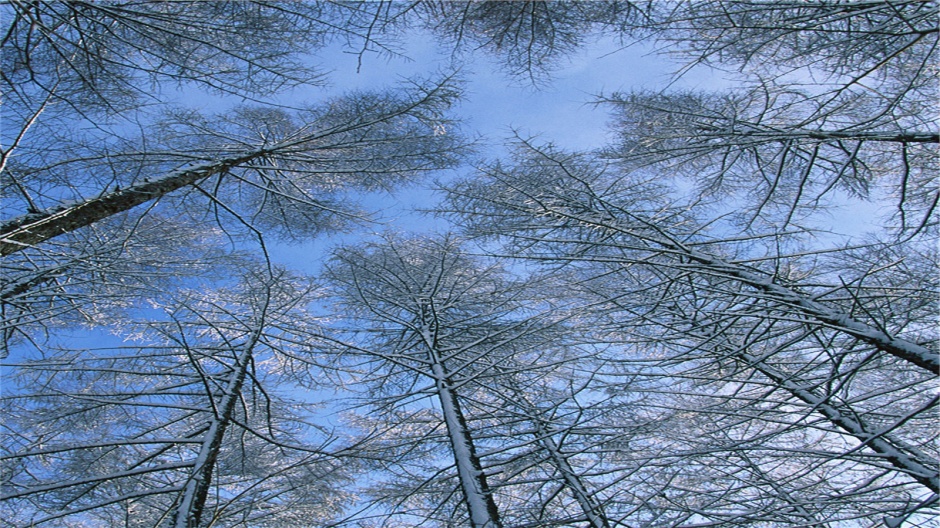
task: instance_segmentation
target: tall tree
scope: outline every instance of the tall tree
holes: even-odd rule
[[[603,504],[586,473],[601,472],[599,460],[590,454],[589,442],[584,442],[584,433],[592,430],[592,424],[616,398],[603,398],[600,406],[589,403],[597,389],[594,377],[601,374],[596,355],[591,356],[572,343],[551,342],[537,346],[543,361],[532,361],[531,354],[518,354],[519,364],[504,362],[481,385],[472,400],[474,411],[488,418],[483,428],[491,438],[500,438],[500,446],[487,466],[501,471],[495,476],[499,485],[516,498],[506,515],[513,517],[515,526],[545,525],[579,521],[592,528],[609,528],[611,524]],[[574,501],[566,505],[566,499]]]
[[[360,249],[345,248],[336,253],[327,273],[342,301],[361,323],[350,331],[364,337],[348,350],[354,355],[365,357],[367,372],[379,369],[375,385],[392,392],[371,404],[384,403],[393,411],[432,397],[439,408],[439,423],[443,425],[470,525],[479,528],[496,528],[503,525],[479,457],[474,433],[469,427],[460,395],[461,387],[497,360],[499,344],[514,338],[525,325],[521,323],[499,325],[500,321],[520,308],[505,303],[493,304],[492,297],[506,290],[498,269],[477,264],[462,254],[454,241],[446,239],[441,241],[414,239],[400,241],[388,240],[384,246],[371,245]]]
[[[324,521],[339,511],[340,484],[345,482],[352,468],[319,447],[330,439],[305,426],[306,406],[285,396],[288,367],[313,341],[313,323],[301,310],[311,288],[281,272],[269,276],[263,267],[232,288],[193,292],[162,306],[166,319],[116,324],[112,330],[137,343],[90,350],[71,348],[19,363],[4,392],[3,506],[8,523],[51,526],[78,519],[115,526],[168,526],[193,528],[217,523],[291,525],[299,519]]]
[[[159,302],[166,301],[166,293],[182,281],[231,273],[231,263],[245,258],[220,249],[222,241],[217,231],[197,231],[178,221],[155,213],[142,218],[115,217],[101,222],[92,228],[61,236],[51,248],[4,257],[0,270],[3,339],[2,344],[3,356],[20,346],[40,350],[46,337],[79,325],[105,325],[125,317],[138,306],[142,297]]]
[[[246,241],[261,246],[272,236],[296,240],[365,218],[348,194],[362,191],[387,190],[422,173],[456,163],[463,143],[445,112],[458,95],[453,83],[408,83],[399,90],[367,92],[332,98],[319,105],[272,105],[270,98],[287,88],[319,84],[320,78],[306,55],[339,35],[352,41],[372,38],[343,23],[353,6],[324,2],[289,5],[276,2],[155,2],[140,3],[16,2],[2,7],[8,27],[3,36],[4,136],[0,174],[4,203],[0,232],[3,349],[25,341],[41,347],[42,333],[73,321],[100,321],[136,304],[135,299],[157,296],[184,277],[205,269],[208,258],[219,259],[230,241],[243,248]],[[196,84],[220,95],[237,95],[248,102],[215,116],[173,107],[170,90]],[[188,255],[184,248],[197,245],[218,247]]]
[[[904,252],[903,245],[877,245],[857,249],[869,256],[881,251],[881,267],[859,270],[859,276],[834,275],[811,263],[827,259],[825,253],[805,250],[790,255],[780,251],[788,245],[783,234],[772,238],[768,249],[758,237],[709,237],[688,208],[670,206],[665,192],[638,173],[624,175],[588,157],[524,145],[515,166],[496,165],[452,188],[449,209],[464,214],[470,233],[506,237],[513,254],[544,262],[583,266],[592,309],[610,330],[663,350],[662,375],[734,386],[746,403],[808,409],[807,414],[788,413],[786,431],[820,427],[811,416],[821,417],[833,444],[821,451],[826,461],[853,460],[853,472],[867,468],[873,476],[888,471],[908,483],[909,504],[888,507],[900,515],[937,501],[936,453],[930,447],[933,435],[923,428],[933,416],[936,400],[928,390],[937,369],[936,334],[929,300],[937,285],[931,274],[902,275],[908,283],[897,283],[891,277],[898,264],[885,259],[893,251]],[[911,271],[930,269],[909,258]],[[853,438],[856,444],[839,447],[844,438]],[[880,495],[886,488],[873,486],[872,493]]]
[[[13,162],[4,173],[11,175],[27,174],[49,202],[60,204],[5,220],[2,225],[4,336],[32,338],[41,327],[64,318],[50,318],[49,300],[60,315],[82,307],[132,304],[133,294],[153,295],[155,290],[141,284],[156,278],[148,269],[162,250],[168,267],[184,245],[160,248],[160,243],[186,236],[203,244],[225,242],[220,236],[262,245],[271,238],[300,240],[365,217],[355,206],[352,191],[386,190],[426,172],[456,163],[464,145],[444,113],[458,93],[450,85],[412,85],[400,92],[364,93],[338,98],[294,115],[279,109],[245,107],[213,120],[188,111],[166,118],[154,133],[113,151],[95,144],[60,157],[57,153],[37,154],[35,167]],[[20,193],[7,200],[7,212],[41,205],[37,196]],[[151,236],[149,232],[172,216],[175,233],[169,236]],[[178,262],[179,271],[205,268],[202,251],[198,261]],[[170,283],[169,268],[157,275],[164,278],[162,289]],[[105,286],[118,297],[93,293]],[[148,257],[133,251],[147,247]],[[76,199],[62,205],[64,195]]]
[[[739,87],[727,93],[622,93],[602,99],[616,109],[617,129],[622,141],[608,153],[633,165],[650,165],[671,173],[677,170],[692,179],[709,198],[734,204],[748,203],[745,225],[770,225],[784,231],[792,222],[798,225],[830,204],[851,198],[890,204],[894,212],[889,224],[899,236],[912,236],[926,229],[929,235],[935,234],[937,191],[927,182],[937,170],[938,125],[932,114],[939,88],[932,72],[938,52],[937,3],[930,1],[868,2],[756,2],[745,0],[717,0],[663,5],[653,17],[656,35],[667,50],[691,63],[726,70]]]
[[[803,89],[766,83],[749,90],[737,90],[727,93],[638,93],[614,94],[603,101],[614,108],[619,144],[606,150],[606,155],[633,167],[641,167],[685,177],[696,185],[701,195],[713,202],[747,204],[739,210],[742,225],[753,231],[818,225],[828,220],[819,213],[839,204],[856,200],[887,204],[894,212],[889,223],[897,234],[905,236],[935,232],[937,195],[928,182],[937,169],[938,128],[932,120],[923,117],[923,110],[933,94],[921,94],[904,109],[889,112],[880,110],[882,95],[848,93],[835,98]]]
[[[178,191],[191,189],[217,203],[212,207],[225,211],[242,207],[228,199],[249,198],[246,212],[241,213],[247,223],[273,224],[287,231],[307,224],[315,230],[324,224],[317,217],[337,212],[330,198],[345,186],[364,188],[387,188],[420,172],[452,165],[462,145],[443,113],[458,95],[452,85],[447,84],[409,85],[413,92],[357,94],[303,110],[295,117],[279,109],[243,107],[231,115],[208,119],[192,112],[179,113],[159,125],[164,137],[145,137],[122,152],[84,150],[73,158],[40,158],[40,165],[11,167],[8,173],[27,173],[39,184],[59,184],[62,189],[43,191],[53,197],[76,193],[75,202],[42,208],[6,220],[0,228],[2,255],[8,255]],[[24,210],[42,207],[22,186],[18,197]],[[162,148],[148,153],[139,143],[162,142]],[[78,178],[63,179],[61,175],[77,171]],[[88,181],[76,186],[75,179]]]
[[[455,491],[466,499],[470,523],[502,523],[517,526],[586,522],[593,527],[609,526],[600,503],[574,459],[589,455],[567,449],[566,439],[586,411],[570,401],[591,390],[590,373],[571,378],[594,361],[592,352],[581,349],[574,330],[564,322],[573,315],[564,309],[565,300],[555,297],[564,287],[561,282],[538,277],[512,278],[504,269],[465,254],[454,239],[403,239],[391,237],[378,244],[340,250],[328,273],[356,322],[351,326],[345,364],[362,385],[361,409],[371,410],[369,417],[356,417],[357,425],[377,432],[360,450],[360,456],[374,458],[382,471],[393,471],[397,477],[370,490],[395,512],[407,512],[428,521],[448,516]],[[471,501],[467,496],[479,495],[483,485],[466,481],[463,471],[486,475],[485,484],[496,483],[495,499]],[[439,418],[419,404],[420,400],[435,397],[441,407]],[[499,516],[486,520],[473,520],[486,507],[499,509]],[[438,446],[446,444],[454,459],[453,466],[441,460]],[[457,473],[457,490],[445,472]],[[461,449],[465,436],[471,449]]]
[[[417,12],[417,23],[438,35],[451,47],[458,56],[469,50],[482,50],[497,57],[509,75],[537,85],[550,82],[552,70],[566,57],[581,47],[593,36],[606,32],[639,36],[650,22],[651,6],[649,2],[615,1],[583,2],[549,1],[541,2],[503,2],[499,1],[453,2],[431,0],[414,3],[412,9]]]
[[[291,6],[264,1],[220,2],[123,2],[103,4],[79,1],[75,2],[11,2],[4,7],[6,26],[3,36],[3,82],[13,105],[50,98],[68,104],[80,113],[96,108],[123,108],[135,99],[150,98],[147,84],[195,82],[215,91],[255,96],[291,84],[309,83],[322,75],[300,64],[299,56],[325,44],[331,33],[338,31],[330,3],[313,3]],[[270,39],[272,32],[285,38]]]

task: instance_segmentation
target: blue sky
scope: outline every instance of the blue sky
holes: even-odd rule
[[[609,138],[607,110],[589,104],[597,94],[634,89],[659,90],[667,87],[700,88],[719,87],[727,84],[718,73],[702,68],[696,69],[675,80],[673,73],[682,66],[652,52],[652,46],[634,45],[624,50],[614,39],[600,39],[560,62],[548,83],[536,87],[524,81],[512,79],[502,71],[497,60],[480,52],[462,57],[459,73],[465,88],[465,96],[456,109],[465,135],[482,138],[480,155],[492,159],[507,153],[502,144],[516,132],[525,137],[534,137],[570,150],[588,150],[603,147]],[[278,97],[278,101],[288,105],[303,102],[313,102],[352,90],[389,88],[401,79],[432,76],[437,72],[452,72],[454,67],[449,54],[438,46],[429,34],[416,34],[401,44],[404,57],[390,57],[367,52],[360,57],[339,45],[320,50],[311,56],[311,61],[328,71],[328,86],[298,88]],[[413,208],[430,207],[437,200],[426,184],[420,183],[400,190],[393,195],[370,196],[362,203],[382,218],[383,223],[352,235],[326,235],[302,244],[276,245],[271,247],[277,261],[311,272],[310,264],[328,252],[330,246],[340,241],[349,242],[382,230],[422,231],[447,229],[443,222],[412,213]],[[239,102],[198,94],[179,94],[182,104],[210,110]],[[445,179],[471,169],[466,167],[434,176]]]
[[[675,73],[686,65],[671,60],[667,54],[654,52],[654,43],[636,44],[624,49],[614,38],[599,38],[561,61],[548,82],[538,87],[506,76],[496,59],[478,52],[461,57],[460,72],[466,95],[456,109],[464,134],[482,137],[481,156],[492,160],[507,153],[503,146],[514,130],[524,137],[533,137],[569,150],[590,150],[604,146],[610,140],[607,109],[589,104],[596,95],[615,91],[683,89],[721,90],[734,87],[734,83],[722,73],[703,67],[692,68],[677,78]],[[310,59],[327,71],[328,86],[296,89],[278,98],[286,104],[315,101],[356,89],[378,89],[392,86],[401,79],[432,76],[437,72],[452,72],[454,67],[447,52],[439,47],[429,34],[417,34],[402,43],[403,56],[388,57],[373,53],[358,55],[338,45],[317,51]],[[394,195],[371,195],[362,203],[383,222],[350,234],[323,235],[304,244],[271,245],[276,261],[315,273],[318,262],[335,243],[348,243],[388,229],[415,232],[447,229],[444,221],[413,213],[413,209],[432,207],[438,198],[429,189],[427,181],[398,190]],[[851,234],[864,232],[878,214],[874,205],[855,202],[853,207],[833,211],[830,224],[823,226]],[[433,177],[446,179],[473,169],[464,167],[455,171],[443,172]],[[192,104],[213,100],[198,96],[186,102]]]

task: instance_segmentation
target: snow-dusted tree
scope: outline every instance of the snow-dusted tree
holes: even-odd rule
[[[500,1],[452,2],[431,0],[415,3],[409,8],[416,11],[420,26],[429,29],[459,55],[469,50],[482,50],[497,57],[509,75],[538,84],[550,79],[552,70],[566,57],[602,31],[619,34],[630,33],[639,36],[641,28],[648,24],[651,6],[648,2],[614,1],[580,2],[553,1],[537,2],[506,2]]]
[[[937,169],[938,125],[933,110],[937,96],[938,3],[931,1],[869,2],[775,2],[717,0],[664,5],[656,17],[657,35],[666,50],[693,63],[726,70],[736,78],[738,88],[726,93],[684,92],[614,94],[602,100],[616,108],[616,129],[622,141],[607,153],[632,165],[651,165],[665,174],[679,172],[693,180],[708,197],[747,207],[742,213],[748,226],[769,224],[782,231],[836,202],[860,198],[892,208],[891,229],[906,237],[936,225],[937,191],[930,182]]]
[[[775,86],[768,82],[749,90],[738,90],[727,93],[638,93],[614,94],[604,101],[615,108],[619,144],[607,150],[607,156],[628,164],[687,178],[697,186],[704,197],[722,204],[738,204],[741,224],[758,231],[771,226],[781,231],[805,225],[825,225],[829,218],[818,214],[836,205],[857,200],[881,205],[892,211],[891,228],[906,237],[935,227],[936,189],[929,183],[937,170],[938,127],[927,110],[937,94],[920,94],[903,108],[886,111],[880,108],[884,94],[846,92],[837,98],[812,92],[816,89]]]
[[[95,3],[80,2],[10,2],[3,7],[4,19],[2,77],[6,95],[13,106],[26,107],[36,102],[65,103],[81,114],[103,108],[121,110],[138,100],[154,99],[148,87],[163,84],[196,83],[217,92],[256,96],[287,86],[317,81],[322,75],[302,65],[299,56],[325,44],[340,28],[336,26],[336,7],[324,2],[290,6],[267,1],[169,2],[164,1]]]
[[[342,31],[333,21],[329,3],[286,5],[263,1],[175,2],[15,2],[0,6],[4,22],[0,79],[4,94],[3,145],[0,149],[0,171],[3,175],[3,192],[8,202],[3,215],[5,220],[25,212],[39,213],[64,201],[80,202],[83,196],[103,196],[115,185],[127,186],[128,182],[117,179],[98,185],[82,188],[82,192],[72,194],[52,183],[76,176],[52,168],[72,155],[100,161],[94,172],[120,172],[129,168],[100,162],[116,149],[115,138],[127,137],[129,130],[151,127],[149,111],[166,105],[173,90],[197,86],[219,95],[231,94],[254,100],[289,87],[319,82],[321,74],[302,64],[301,55],[327,43],[331,35]],[[82,138],[74,133],[81,127],[89,131]],[[159,170],[154,172],[141,176],[156,179]],[[93,182],[85,176],[75,181]]]
[[[705,230],[692,209],[670,206],[667,191],[639,173],[625,174],[594,159],[524,144],[515,165],[494,165],[452,188],[448,208],[463,215],[471,234],[505,237],[510,245],[508,253],[545,262],[583,268],[586,278],[580,281],[596,319],[593,328],[660,352],[648,360],[665,379],[694,380],[706,389],[702,398],[723,403],[685,409],[740,421],[738,442],[758,442],[762,449],[785,449],[814,460],[809,476],[821,482],[830,471],[867,476],[863,486],[837,481],[853,492],[844,499],[854,518],[888,514],[901,518],[920,508],[935,506],[938,481],[934,435],[929,428],[937,401],[932,389],[938,364],[933,300],[937,289],[935,274],[929,271],[936,258],[915,241],[867,246],[835,252],[798,247],[787,235],[722,238]],[[759,433],[765,421],[780,428],[773,434]],[[740,405],[738,414],[725,415],[723,409]],[[772,439],[786,437],[784,445],[775,445]],[[856,266],[843,266],[850,257]]]
[[[400,507],[390,514],[423,515],[416,504],[427,501],[420,491],[441,471],[454,471],[459,482],[460,500],[467,512],[466,523],[477,528],[501,526],[500,515],[477,452],[478,446],[463,410],[462,387],[500,360],[501,343],[512,341],[527,330],[529,323],[521,317],[525,309],[507,295],[513,284],[498,267],[480,262],[462,253],[455,239],[395,239],[390,237],[382,243],[338,250],[326,273],[349,317],[350,344],[345,354],[361,377],[358,382],[368,393],[364,405],[388,420],[399,420],[408,415],[409,426],[385,428],[383,432],[408,435],[409,442],[400,443],[400,436],[390,440],[399,447],[385,446],[387,464],[417,478],[417,488],[398,489],[395,496],[379,496],[374,499]],[[428,440],[443,441],[452,456],[451,463],[407,456]],[[430,516],[460,516],[458,511],[439,511],[447,501],[445,492],[431,508]],[[424,475],[410,473],[425,465]],[[406,432],[417,427],[418,438]],[[429,402],[438,407],[434,412],[428,408]]]
[[[784,2],[768,3],[757,0],[710,0],[700,2],[677,4],[661,4],[653,18],[661,39],[670,51],[697,62],[724,69],[762,71],[777,75],[799,72],[816,74],[810,82],[823,82],[833,87],[862,85],[885,90],[885,103],[913,88],[918,89],[933,83],[923,76],[931,67],[931,55],[935,50],[938,30],[936,20],[938,4],[930,0],[901,0],[889,3],[873,1],[851,2],[817,0],[805,2]]]
[[[401,39],[416,32],[425,32],[435,36],[444,51],[450,51],[452,59],[459,60],[474,52],[482,51],[496,58],[510,77],[534,84],[550,82],[552,71],[569,55],[604,31],[620,34],[638,34],[649,22],[651,2],[609,1],[575,2],[561,1],[525,2],[411,0],[398,2],[347,2],[346,24],[360,39],[363,53],[367,51],[395,55]]]
[[[134,296],[145,297],[166,289],[170,281],[154,284],[151,278],[180,276],[205,267],[202,258],[214,250],[196,252],[186,264],[184,247],[218,245],[220,233],[241,244],[246,234],[257,244],[270,235],[303,238],[361,216],[345,193],[391,188],[424,172],[453,164],[462,144],[444,113],[457,94],[451,82],[410,83],[398,90],[356,93],[310,105],[293,98],[290,107],[267,100],[289,88],[314,86],[321,78],[304,55],[338,37],[371,39],[342,24],[356,9],[339,3],[217,2],[153,2],[13,2],[0,7],[4,15],[2,83],[5,87],[1,180],[4,205],[0,220],[4,348],[16,337],[35,339],[42,329],[75,318],[100,319],[105,308],[132,305]],[[174,90],[202,87],[219,96],[219,116],[174,107]],[[225,94],[241,97],[242,105],[225,112]],[[157,272],[160,250],[167,253],[167,266]]]
[[[354,465],[337,459],[320,448],[330,438],[303,422],[311,411],[309,404],[292,400],[285,391],[292,386],[291,367],[314,340],[315,322],[302,310],[311,297],[311,286],[280,271],[269,272],[264,267],[246,273],[240,284],[193,290],[151,310],[143,323],[117,321],[110,329],[117,335],[111,347],[47,349],[42,357],[22,360],[4,383],[3,522],[15,526],[81,522],[91,526],[165,526],[182,527],[251,525],[296,526],[300,523],[323,522],[341,510],[344,486]]]
[[[256,241],[272,236],[297,239],[333,229],[361,215],[348,195],[354,191],[389,189],[424,172],[447,166],[457,161],[461,142],[443,114],[457,93],[449,85],[411,85],[399,92],[363,93],[335,99],[292,115],[282,109],[240,108],[232,115],[211,119],[189,112],[169,116],[154,133],[116,148],[95,144],[69,149],[67,153],[47,152],[37,143],[34,164],[18,157],[4,172],[8,175],[29,174],[37,193],[13,193],[5,202],[7,212],[57,204],[7,220],[2,226],[4,338],[36,333],[34,322],[46,325],[63,320],[49,315],[78,308],[128,302],[133,296],[153,295],[152,278],[173,276],[173,254],[179,256],[177,270],[205,268],[204,250],[183,263],[183,248],[194,243],[209,244],[221,234]],[[153,235],[154,227],[167,223],[159,218],[173,218],[171,236]],[[166,251],[165,266],[159,262],[159,252]],[[151,264],[166,268],[154,275]],[[159,248],[172,240],[181,244]],[[63,205],[63,197],[77,200]],[[94,293],[107,287],[107,295]]]
[[[555,338],[552,342],[526,343],[539,352],[537,358],[531,353],[513,356],[518,362],[504,362],[473,392],[467,407],[478,417],[490,443],[496,445],[484,466],[493,474],[492,482],[505,497],[504,518],[514,526],[540,526],[582,523],[591,528],[609,528],[611,524],[588,474],[596,477],[608,471],[591,452],[597,421],[604,422],[611,407],[622,403],[615,397],[601,392],[595,378],[601,375],[596,351],[590,355],[576,344]]]
[[[593,400],[591,381],[596,374],[596,349],[580,346],[578,331],[566,322],[576,316],[564,309],[566,283],[533,276],[514,278],[499,266],[466,254],[455,240],[386,238],[382,243],[340,250],[328,270],[351,320],[343,323],[349,334],[343,364],[359,385],[358,411],[353,423],[374,435],[357,448],[357,456],[372,459],[375,468],[395,475],[374,485],[368,492],[385,505],[390,524],[409,515],[435,525],[447,525],[446,518],[461,522],[455,509],[469,507],[469,523],[537,526],[584,522],[593,527],[610,526],[585,474],[590,456],[581,452],[580,433],[572,433],[589,417],[603,421],[582,399]],[[487,476],[484,482],[469,481],[464,474]],[[431,410],[424,401],[431,397],[441,410]],[[494,490],[492,499],[484,491],[484,483]],[[483,518],[497,508],[499,517]]]
[[[399,91],[354,94],[291,113],[279,108],[243,107],[228,115],[207,118],[195,112],[176,112],[152,126],[157,130],[118,148],[97,144],[88,146],[81,140],[67,140],[68,152],[44,152],[45,141],[37,143],[32,154],[7,167],[8,184],[20,192],[11,192],[7,207],[8,218],[0,228],[2,254],[6,256],[144,204],[151,204],[175,192],[209,204],[189,214],[224,216],[234,214],[243,222],[257,228],[273,226],[287,233],[316,231],[330,226],[322,217],[342,216],[343,212],[335,197],[347,189],[386,189],[421,172],[451,166],[460,150],[460,140],[443,114],[458,94],[452,84],[447,82],[426,84],[410,83]],[[27,175],[37,190],[33,193],[18,175]],[[49,131],[46,141],[55,141],[57,132]]]
[[[93,227],[58,237],[53,248],[4,257],[1,267],[2,273],[0,296],[3,336],[0,357],[19,346],[41,349],[47,335],[78,325],[108,325],[139,305],[141,298],[165,300],[167,291],[187,278],[223,275],[232,271],[242,257],[220,250],[221,241],[218,229],[194,230],[184,223],[155,214],[141,218],[116,217],[101,221]]]
[[[711,199],[734,205],[748,204],[741,223],[748,227],[772,225],[781,230],[800,224],[834,200],[885,200],[893,211],[892,226],[905,237],[937,223],[934,217],[938,196],[931,179],[937,171],[938,128],[934,109],[937,98],[938,3],[919,0],[883,2],[709,0],[697,2],[411,2],[376,10],[372,21],[412,24],[431,30],[458,53],[481,49],[494,54],[515,75],[545,82],[553,64],[582,46],[591,33],[612,35],[625,42],[656,41],[660,52],[679,62],[677,76],[696,65],[725,71],[738,88],[728,92],[664,92],[615,93],[599,99],[615,108],[621,142],[606,154],[635,165],[655,165],[660,172],[687,176]]]

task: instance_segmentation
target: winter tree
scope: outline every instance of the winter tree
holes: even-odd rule
[[[480,2],[417,0],[397,2],[268,1],[14,2],[1,6],[4,121],[0,151],[3,377],[2,524],[13,526],[499,526],[530,527],[697,526],[928,527],[938,512],[937,389],[937,122],[937,2],[923,1]],[[340,248],[325,268],[330,294],[276,264],[272,244],[304,243],[370,218],[358,205],[366,193],[390,190],[465,161],[466,145],[452,112],[463,93],[451,76],[326,97],[314,53],[338,42],[363,66],[366,55],[401,56],[412,37],[432,36],[454,66],[478,50],[493,57],[512,79],[543,87],[564,60],[599,37],[649,45],[679,61],[675,80],[699,67],[722,71],[729,88],[625,90],[597,94],[594,102],[612,112],[612,143],[581,154],[518,137],[510,159],[477,162],[471,174],[441,184],[448,193],[441,208],[463,231],[445,238],[390,236]],[[190,108],[176,100],[196,89],[217,99],[218,109]],[[867,234],[841,233],[832,213],[864,221]],[[345,422],[323,413],[341,403],[348,403]],[[304,256],[317,273],[324,254]]]
[[[506,292],[506,284],[498,268],[477,265],[461,253],[454,241],[414,240],[389,241],[387,245],[359,249],[347,248],[336,254],[327,274],[348,310],[360,322],[350,328],[352,335],[362,335],[348,351],[363,373],[360,382],[371,388],[367,406],[386,416],[397,419],[415,414],[425,425],[423,433],[436,437],[434,430],[441,427],[444,443],[452,453],[451,469],[456,475],[463,504],[467,511],[466,523],[477,528],[493,528],[502,526],[498,509],[481,463],[474,431],[470,429],[461,396],[462,387],[499,360],[500,344],[515,338],[527,327],[524,321],[500,324],[522,309],[507,302],[493,302],[494,297]],[[433,399],[436,417],[428,417],[428,398]],[[454,511],[443,510],[436,515],[458,515]],[[420,483],[408,494],[417,493],[426,483]],[[407,444],[398,447],[406,453],[412,449]],[[400,467],[416,462],[408,457]],[[390,496],[377,499],[395,502]],[[426,439],[412,438],[419,445]]]
[[[705,1],[662,6],[665,12],[655,17],[663,31],[657,33],[664,48],[692,62],[733,72],[738,88],[725,92],[617,93],[601,99],[615,109],[620,142],[608,154],[631,165],[655,166],[657,170],[687,174],[710,199],[728,199],[749,206],[742,213],[746,226],[769,225],[781,230],[800,224],[832,204],[852,198],[885,203],[891,212],[890,227],[899,236],[912,236],[924,230],[934,233],[937,192],[930,180],[937,170],[938,125],[933,115],[938,92],[936,78],[938,5],[934,2],[795,2]]]
[[[285,389],[305,381],[291,376],[292,366],[316,340],[316,323],[302,310],[312,287],[281,271],[270,275],[262,268],[246,274],[240,284],[176,296],[172,301],[154,307],[147,320],[113,325],[126,343],[105,348],[48,350],[45,356],[15,364],[16,374],[7,378],[3,398],[4,417],[3,482],[4,523],[11,526],[58,526],[71,522],[90,522],[112,526],[169,526],[184,528],[213,525],[246,525],[295,526],[297,522],[324,522],[341,510],[343,491],[355,462],[339,460],[326,449],[330,434],[313,431],[303,422],[315,410],[285,394]]]
[[[412,87],[416,92],[360,93],[292,114],[279,109],[240,107],[233,115],[208,118],[192,112],[178,113],[159,123],[159,133],[148,135],[117,150],[101,149],[101,145],[77,150],[61,160],[56,153],[44,153],[35,166],[13,163],[4,174],[13,175],[28,172],[54,205],[5,220],[2,226],[4,261],[4,310],[7,338],[35,331],[31,321],[50,324],[53,319],[32,314],[52,296],[57,311],[67,311],[71,299],[80,298],[79,303],[107,302],[107,298],[90,295],[102,281],[113,286],[149,279],[134,263],[134,252],[124,253],[125,248],[152,247],[161,237],[146,239],[149,228],[171,222],[176,233],[166,241],[183,235],[206,245],[229,238],[257,244],[271,238],[299,240],[364,218],[349,198],[351,190],[389,189],[422,173],[457,162],[462,142],[442,113],[457,94],[450,86],[436,84]],[[18,202],[13,196],[7,210],[31,210],[39,199]],[[116,248],[115,262],[107,258],[103,245]],[[204,266],[198,259],[187,265],[193,269]],[[164,145],[147,153],[142,146],[155,147],[159,141]],[[118,297],[136,294],[128,286]],[[65,205],[57,196],[76,197]]]
[[[169,282],[152,283],[149,278],[188,275],[204,266],[211,251],[199,251],[187,264],[169,257],[176,248],[195,245],[224,247],[225,242],[264,244],[265,237],[298,240],[365,218],[348,195],[353,191],[387,190],[422,173],[456,163],[463,143],[445,112],[459,94],[451,81],[406,83],[397,90],[379,90],[329,98],[319,104],[273,104],[272,96],[289,89],[318,87],[322,75],[303,64],[304,55],[338,37],[356,40],[355,28],[338,23],[349,18],[351,7],[333,3],[219,2],[147,2],[141,3],[17,2],[6,6],[2,81],[6,87],[2,169],[3,216],[0,225],[0,252],[3,256],[3,346],[36,338],[43,329],[69,319],[95,319],[91,310],[133,304],[134,298],[165,290]],[[176,105],[168,94],[178,88],[192,89],[195,84],[215,94],[240,96],[244,103],[214,115]],[[166,251],[166,270],[153,274],[159,252]]]
[[[722,238],[710,235],[694,212],[669,203],[669,193],[645,173],[624,174],[588,156],[567,154],[554,149],[523,144],[515,165],[497,164],[452,188],[449,209],[464,215],[471,234],[506,237],[512,254],[550,264],[583,267],[581,284],[598,319],[594,326],[626,341],[646,344],[650,361],[666,379],[693,380],[700,387],[714,387],[701,396],[723,402],[717,409],[734,405],[757,406],[753,428],[769,417],[769,407],[777,408],[781,416],[770,421],[783,429],[770,437],[811,430],[824,434],[817,440],[826,444],[790,448],[819,457],[818,467],[850,465],[852,472],[871,472],[870,489],[854,491],[880,496],[903,487],[908,496],[898,504],[881,506],[865,515],[891,512],[898,518],[935,503],[938,477],[929,424],[937,401],[932,391],[938,359],[932,306],[937,289],[928,254],[921,260],[916,253],[878,267],[856,268],[857,276],[832,270],[826,250],[804,250],[790,255],[779,251],[789,243],[782,234],[771,238],[767,248],[761,236]],[[896,244],[875,244],[837,252],[834,258],[886,256],[903,249]],[[729,417],[735,422],[745,415],[743,410]],[[710,417],[715,403],[703,407]],[[869,499],[873,505],[889,499]],[[687,413],[701,407],[690,404]]]

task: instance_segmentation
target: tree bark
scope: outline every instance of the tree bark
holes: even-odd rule
[[[73,231],[137,206],[226,171],[241,164],[264,156],[268,151],[261,149],[243,155],[174,171],[154,181],[147,181],[124,189],[120,189],[73,205],[57,207],[43,212],[27,214],[3,223],[0,227],[0,256],[5,256],[35,245],[65,233]]]
[[[498,510],[488,486],[481,462],[475,450],[473,439],[459,404],[457,396],[438,349],[436,316],[430,302],[421,301],[420,320],[422,339],[428,348],[429,361],[431,365],[432,373],[450,441],[461,486],[470,517],[470,523],[473,528],[502,528]]]
[[[191,473],[176,507],[171,525],[174,528],[198,528],[208,494],[215,465],[227,427],[231,421],[235,406],[240,398],[241,392],[255,346],[260,336],[260,330],[254,332],[251,338],[238,358],[221,400],[217,408],[217,412],[208,429]]]

